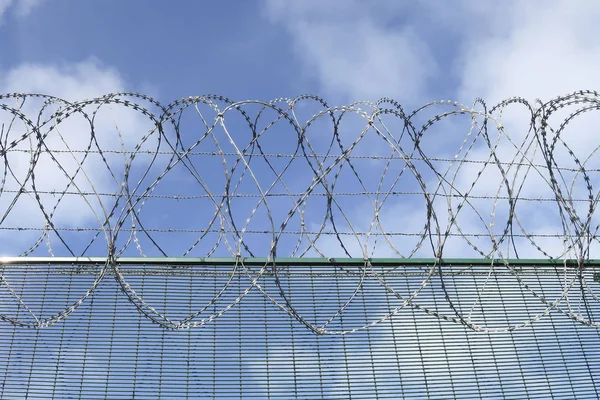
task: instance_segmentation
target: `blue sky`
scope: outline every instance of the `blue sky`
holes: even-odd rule
[[[258,93],[269,98],[288,91],[290,76],[286,68],[278,68],[268,73],[264,68],[266,64],[284,65],[289,56],[285,50],[285,39],[261,22],[262,13],[255,3],[228,3],[203,4],[189,2],[181,8],[157,4],[150,8],[144,1],[124,3],[116,1],[92,4],[53,2],[42,2],[25,17],[14,16],[16,5],[8,9],[4,18],[2,41],[2,64],[5,69],[24,63],[34,63],[44,65],[66,65],[92,59],[106,68],[113,68],[125,79],[127,88],[140,90],[148,85],[159,90],[162,98],[169,99],[203,93],[223,93],[240,98]],[[273,53],[272,48],[282,49]],[[283,88],[279,92],[272,88]]]
[[[27,63],[43,66],[66,66],[92,59],[104,70],[112,69],[122,78],[126,89],[156,88],[162,100],[207,93],[220,93],[235,99],[289,97],[302,93],[314,93],[340,100],[376,99],[385,96],[419,104],[436,99],[450,98],[469,103],[474,93],[492,102],[508,95],[547,98],[589,86],[595,81],[590,69],[597,57],[591,38],[596,7],[591,1],[576,9],[561,1],[552,1],[542,10],[535,10],[525,2],[514,1],[511,6],[500,7],[489,1],[473,4],[461,1],[452,6],[417,4],[409,6],[387,1],[372,5],[357,1],[306,2],[290,4],[279,1],[220,2],[216,3],[183,2],[177,6],[139,1],[72,4],[53,0],[2,1],[1,67],[4,73]],[[548,78],[561,75],[563,79],[549,82]],[[336,69],[336,63],[344,63],[343,71]],[[550,57],[561,53],[568,57]],[[543,62],[548,56],[553,62]]]
[[[373,23],[389,12],[390,5],[382,5],[380,9],[360,11],[364,6],[348,3],[335,6],[314,7],[310,5],[286,7],[283,13],[278,2],[230,2],[208,3],[186,2],[177,6],[156,4],[150,6],[144,1],[121,2],[113,1],[93,4],[40,1],[31,2],[27,12],[22,9],[24,3],[8,1],[3,12],[1,65],[4,71],[29,63],[47,66],[63,66],[91,59],[105,69],[112,68],[122,77],[128,89],[157,88],[162,100],[207,93],[219,93],[237,99],[255,98],[268,99],[280,96],[293,96],[300,93],[334,94],[326,91],[346,92],[338,86],[329,89],[321,74],[324,64],[336,57],[365,59],[364,72],[358,64],[352,75],[363,75],[359,87],[372,79],[378,80],[369,69],[377,60],[369,60],[367,54],[360,56],[360,51],[380,44],[374,42],[389,31],[398,37],[382,46],[389,47],[403,45],[428,61],[416,69],[410,56],[401,64],[396,55],[378,68],[392,68],[399,65],[416,74],[422,69],[436,72],[435,76],[428,72],[430,82],[425,88],[433,98],[452,93],[452,84],[457,78],[450,68],[439,68],[452,58],[457,41],[452,40],[458,34],[446,32],[442,40],[434,38],[421,50],[417,49],[430,29],[419,28],[420,10],[390,8],[407,22],[411,31],[404,35],[405,25],[391,18],[372,32]],[[328,18],[339,12],[349,14],[348,23],[330,26],[333,30],[330,43],[309,45],[311,29],[298,26],[313,19],[305,10],[316,9]],[[372,37],[352,37],[352,18],[365,23],[365,28]],[[399,81],[389,93],[371,93],[377,96],[398,96]],[[397,76],[410,86],[412,78],[401,71],[393,71]],[[316,20],[315,33],[330,24]],[[406,39],[417,39],[416,45],[405,44]],[[362,97],[363,88],[352,93]],[[302,55],[307,45],[312,49]]]
[[[18,92],[43,93],[77,101],[117,91],[136,91],[148,94],[166,104],[183,97],[217,93],[238,101],[251,99],[264,100],[310,93],[324,97],[332,106],[390,96],[410,110],[433,100],[451,99],[469,106],[479,96],[492,104],[511,96],[546,100],[577,90],[599,87],[600,48],[596,42],[600,6],[594,2],[547,1],[541,9],[524,0],[440,3],[348,0],[179,2],[118,1],[0,0],[0,93]],[[549,375],[560,386],[560,375],[586,380],[580,397],[590,396],[597,369],[582,367],[581,359],[598,360],[597,331],[571,325],[563,315],[548,317],[529,332],[478,336],[455,325],[436,326],[437,321],[409,307],[390,323],[347,339],[315,337],[295,321],[290,322],[254,290],[247,300],[206,329],[175,334],[163,332],[135,312],[109,278],[94,299],[98,312],[94,313],[88,298],[64,325],[15,337],[22,343],[49,343],[45,353],[29,349],[0,367],[12,372],[4,393],[17,393],[23,375],[60,383],[59,393],[68,393],[68,384],[61,381],[82,360],[91,370],[82,375],[80,393],[94,394],[94,370],[110,375],[110,355],[105,344],[96,347],[81,335],[81,326],[97,326],[98,340],[128,341],[132,326],[143,326],[135,339],[143,349],[139,355],[130,347],[122,351],[125,364],[144,357],[148,381],[139,384],[152,392],[162,385],[154,379],[163,376],[165,389],[178,397],[181,387],[168,389],[175,378],[168,373],[186,370],[179,358],[157,358],[151,347],[143,348],[146,338],[166,339],[173,353],[186,347],[211,360],[225,382],[209,385],[226,393],[226,360],[239,348],[236,361],[243,367],[231,375],[264,396],[269,386],[277,396],[301,380],[309,387],[318,386],[313,378],[294,376],[287,345],[295,340],[298,345],[290,356],[298,361],[298,376],[308,373],[318,357],[327,358],[318,368],[332,381],[320,384],[321,392],[334,396],[339,381],[353,385],[358,398],[386,380],[386,375],[416,398],[426,388],[427,368],[436,369],[442,342],[455,344],[438,384],[446,389],[455,387],[449,371],[480,383],[492,380],[487,393],[491,397],[504,393],[549,395],[551,390],[538,388]],[[149,201],[145,208],[146,222],[155,227],[206,225],[213,214],[210,201],[190,203]],[[458,153],[471,123],[459,118],[433,126],[421,145],[430,155],[451,158]],[[417,198],[390,199],[382,212],[384,228],[418,232],[423,226],[424,205]],[[371,282],[349,309],[346,327],[372,322],[398,303],[382,297],[387,295],[381,286]],[[109,117],[116,117],[129,149],[137,143],[150,122],[123,110],[102,115],[97,126],[103,129],[101,145],[114,146],[118,139]],[[518,210],[523,229],[536,233],[563,233],[558,211],[550,206],[521,203]],[[57,206],[56,222],[66,226],[94,227],[98,205],[71,198]],[[180,164],[157,186],[156,193],[198,195],[204,192]],[[594,133],[595,115],[568,129],[567,141],[581,159],[588,157]],[[510,278],[503,282],[487,282],[487,300],[473,306],[476,322],[485,324],[485,314],[498,308],[503,291],[521,284]],[[368,230],[372,205],[363,198],[340,199],[349,221],[358,230]],[[523,197],[551,196],[544,174],[512,172],[511,178],[524,184]],[[526,142],[526,116],[517,109],[508,108],[502,123],[516,143]],[[73,293],[60,292],[38,311],[45,317],[74,302],[90,282],[75,283]],[[294,150],[294,131],[279,125],[287,140],[269,131],[262,140],[266,150],[276,153]],[[502,375],[487,372],[499,363],[469,359],[461,349],[476,342],[474,353],[484,359],[495,348],[508,348]],[[27,249],[33,239],[28,233],[0,232],[2,255]],[[43,217],[24,199],[3,225],[19,221],[39,228]],[[56,166],[47,158],[41,160],[38,177],[46,190],[65,187]],[[481,232],[489,226],[490,203],[473,201],[485,212],[483,225],[470,210],[462,211],[459,224],[470,231]],[[295,162],[284,178],[296,192],[307,188],[312,178],[305,165]],[[168,255],[181,255],[195,239],[194,234],[173,241],[174,234],[156,235]],[[367,190],[377,190],[383,163],[356,163]],[[456,279],[451,289],[465,311],[474,303],[470,294],[483,285]],[[200,158],[209,188],[217,193],[223,183],[219,161]],[[390,154],[385,143],[371,132],[357,147],[355,154]],[[340,348],[355,367],[365,362],[366,353],[375,356],[370,377],[341,370]],[[472,193],[490,196],[498,194],[498,173],[486,170]],[[63,129],[75,148],[86,146],[83,122],[74,118]],[[327,150],[326,121],[319,120],[307,133],[317,152]],[[477,167],[449,168],[460,188],[468,187],[477,178]],[[305,312],[328,314],[345,301],[325,290],[311,295],[333,301],[327,310],[307,303]],[[452,315],[446,304],[435,303],[442,290],[433,284],[422,298],[427,307]],[[322,198],[308,202],[307,221],[317,230],[322,219]],[[105,173],[94,170],[100,160],[91,156],[90,173],[106,191],[117,190]],[[144,281],[131,276],[132,286],[158,305],[168,289],[144,292]],[[277,227],[286,216],[291,202],[275,198],[270,202]],[[446,247],[450,256],[479,256],[459,238]],[[538,302],[524,313],[505,312],[510,325],[543,311],[546,306]],[[341,190],[357,190],[357,178],[345,167],[336,186]],[[508,163],[520,155],[500,133],[499,156]],[[37,307],[35,287],[27,287],[26,280],[14,275],[12,283]],[[318,243],[325,256],[344,255],[331,235]],[[230,112],[231,130],[235,142],[247,142],[239,117]],[[364,120],[354,116],[344,125],[349,143],[364,126]],[[540,238],[540,246],[553,255],[562,253],[562,239]],[[261,205],[248,229],[268,229],[265,207]],[[246,201],[236,208],[233,216],[243,224],[256,202]],[[73,252],[80,255],[91,236],[73,232]],[[516,389],[509,372],[523,367],[530,378]],[[269,253],[264,238],[247,241],[257,257]],[[370,244],[369,255],[397,255],[384,243]],[[484,160],[490,150],[479,140],[468,157]],[[518,242],[522,257],[541,255],[524,238]],[[557,296],[561,282],[552,281],[549,289],[530,281],[531,288]],[[305,120],[320,107],[307,101],[298,110]],[[271,383],[264,377],[269,352],[276,361]],[[416,244],[412,238],[393,242],[405,254]],[[138,178],[148,160],[140,155],[131,173]],[[105,255],[102,237],[85,255]],[[251,180],[245,175],[240,192],[258,193]],[[162,254],[141,236],[140,242],[149,256]],[[259,162],[253,169],[267,181],[274,176]],[[435,185],[436,176],[419,163],[427,185]],[[573,162],[563,149],[557,150],[558,161],[570,167]],[[572,196],[585,195],[585,183],[579,176]],[[201,359],[187,355],[192,369],[204,372]],[[415,381],[401,379],[398,370],[417,371]],[[53,236],[54,254],[71,255]],[[207,238],[192,255],[205,255],[211,246]],[[395,188],[419,189],[409,176]],[[117,396],[120,386],[107,379],[106,392]],[[448,109],[440,106],[418,118],[419,122]],[[500,201],[495,212],[500,223],[508,205]],[[224,341],[211,347],[205,340],[223,333]],[[558,356],[571,352],[574,362],[555,363]],[[562,341],[539,347],[559,330]],[[217,150],[208,139],[196,148],[201,151]],[[443,225],[447,205],[441,201],[436,206]],[[519,308],[537,301],[527,291]],[[222,147],[231,150],[222,128],[218,133]],[[255,341],[248,339],[266,326],[271,330]],[[346,242],[354,256],[362,256],[360,246]],[[571,297],[573,308],[582,303],[575,290]],[[392,345],[406,349],[390,359]],[[53,132],[47,143],[60,144],[59,135]],[[56,290],[67,283],[61,278],[51,282]],[[373,306],[373,314],[361,313],[362,304]],[[299,229],[300,220],[295,216],[288,229]],[[294,245],[293,239],[281,246],[289,254]],[[58,159],[70,168],[76,167],[66,156]],[[124,254],[140,255],[132,243]],[[235,296],[235,290],[219,303],[222,307]],[[226,336],[233,325],[241,338]],[[190,118],[189,132],[202,127]],[[0,212],[11,198],[0,196]],[[473,239],[479,247],[489,247],[489,241]],[[419,255],[432,256],[431,247],[425,246]],[[256,326],[237,323],[242,319],[258,321]],[[412,281],[406,284],[408,293],[420,284]],[[298,283],[299,297],[310,283]],[[12,327],[2,326],[2,332],[13,336]],[[579,346],[570,347],[569,338],[577,338]],[[14,165],[27,160],[11,155]],[[351,228],[344,222],[338,228],[347,233]],[[194,140],[190,133],[183,141],[189,146]],[[390,170],[395,173],[404,165],[398,162]],[[526,155],[537,161],[541,155],[530,152]],[[587,166],[600,166],[593,156]],[[112,376],[128,376],[123,368]],[[217,256],[231,253],[223,246]],[[163,308],[178,311],[178,303]],[[48,254],[43,245],[36,254]],[[331,326],[345,326],[339,319]],[[154,181],[152,173],[143,184]],[[199,294],[198,305],[207,300]]]

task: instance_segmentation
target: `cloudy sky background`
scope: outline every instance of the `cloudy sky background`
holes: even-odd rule
[[[308,1],[291,3],[272,0],[255,3],[186,4],[179,7],[148,6],[141,2],[89,4],[71,4],[48,0],[31,1],[5,1],[0,4],[0,92],[46,93],[69,100],[81,100],[117,91],[138,91],[155,97],[166,104],[181,97],[217,93],[237,101],[251,99],[266,100],[309,93],[323,97],[333,106],[388,97],[398,101],[407,112],[431,101],[451,99],[469,107],[477,97],[491,105],[512,96],[546,100],[581,89],[592,88],[598,79],[594,66],[599,61],[593,23],[600,9],[592,1],[574,8],[568,2],[550,1],[541,9],[517,0],[501,7],[492,2],[459,1],[451,5],[420,3],[409,6],[385,1],[374,5],[358,1]],[[470,118],[453,117],[430,128],[420,144],[429,157],[452,158],[458,154],[471,125]],[[502,162],[528,162],[506,138],[511,137],[517,145],[531,142],[524,110],[514,105],[503,113],[504,134],[491,127],[491,140],[498,139],[498,154]],[[419,197],[389,199],[381,210],[382,230],[421,231],[426,207]],[[132,112],[117,110],[98,117],[96,124],[107,145],[118,142],[114,126],[118,126],[130,149],[149,128],[148,120]],[[503,232],[509,202],[500,200],[493,211],[493,201],[471,201],[484,218],[481,222],[467,205],[456,220],[465,233],[482,233],[490,229],[492,211],[496,219],[495,234]],[[521,203],[516,210],[527,233],[562,233],[557,206]],[[58,205],[54,217],[69,227],[96,220],[91,210],[101,215],[97,202],[90,206],[71,196]],[[373,205],[364,199],[344,199],[344,209],[351,217],[338,225],[340,231],[368,230],[373,217]],[[507,175],[525,197],[552,197],[545,172],[524,174],[513,169]],[[493,165],[483,172],[470,194],[486,196],[506,195],[506,187],[499,187],[500,175]],[[39,190],[66,187],[60,172],[43,157],[36,174]],[[480,166],[453,164],[447,177],[456,172],[455,185],[463,194],[477,178]],[[587,139],[595,133],[577,126],[576,135],[563,135],[581,160],[591,152]],[[390,147],[370,132],[352,154],[389,155]],[[68,121],[59,129],[73,146],[83,148],[87,142],[81,135],[85,122]],[[352,239],[346,246],[353,256],[398,255],[391,248],[371,243],[366,251]],[[261,140],[275,152],[293,151],[293,133],[278,124],[285,135]],[[481,255],[460,238],[450,238],[445,247],[445,256]],[[21,198],[10,218],[39,225],[44,215],[25,212],[31,199]],[[382,164],[359,167],[360,177],[369,177],[366,190],[377,190]],[[306,190],[312,177],[300,168],[291,168],[284,176],[286,183],[298,178],[298,191]],[[562,239],[537,238],[542,250],[557,258],[564,251]],[[442,234],[448,228],[447,200],[439,196],[434,205]],[[306,133],[319,150],[319,140],[330,137],[331,126],[315,124]],[[99,168],[91,179],[98,190],[113,191],[118,187]],[[519,257],[547,257],[523,238],[518,239]],[[439,178],[423,165],[417,165],[430,192],[439,191]],[[466,158],[484,160],[490,156],[487,146],[480,137]],[[364,120],[346,118],[348,145],[364,127]],[[337,257],[345,254],[334,237],[324,237],[321,246]],[[320,227],[322,208],[306,209],[312,229]],[[408,177],[392,188],[420,191],[414,178]],[[451,108],[437,107],[415,118],[420,123]],[[492,251],[490,240],[473,238],[473,243],[487,255]],[[259,210],[247,229],[269,229],[258,222],[267,210]],[[404,238],[393,246],[404,256],[413,249]],[[339,182],[357,187],[346,166]],[[573,197],[585,195],[583,178],[579,175]],[[17,174],[26,175],[28,161],[20,154],[10,156],[21,157]],[[76,166],[69,154],[57,159],[70,170]],[[573,166],[572,158],[557,151],[557,157],[564,166]],[[433,256],[433,247],[424,245],[416,255]],[[543,162],[538,149],[525,155],[533,161]],[[517,256],[505,240],[502,256]],[[86,163],[88,172],[101,160],[92,156]],[[233,139],[247,144],[246,138],[233,128]],[[279,227],[292,202],[274,220]],[[49,135],[48,143],[62,145],[56,133]],[[185,252],[184,247],[171,250],[174,256]],[[286,228],[298,228],[298,216]],[[6,207],[12,199],[4,195],[1,204]],[[251,208],[234,217],[246,219]],[[89,188],[80,173],[80,188]],[[265,174],[263,185],[275,176]],[[580,212],[587,210],[587,203],[580,203]],[[216,150],[208,145],[195,150]],[[398,135],[391,121],[391,135]],[[13,137],[22,133],[15,127]],[[589,127],[593,117],[584,121]],[[593,159],[585,167],[595,166]]]
[[[391,97],[408,106],[446,98],[468,103],[478,96],[491,103],[512,96],[547,99],[576,90],[593,87],[597,79],[594,69],[599,57],[594,37],[595,21],[600,10],[593,2],[583,2],[575,8],[566,2],[550,1],[542,9],[524,1],[513,1],[500,7],[493,2],[457,2],[451,6],[418,4],[410,6],[384,2],[369,6],[357,1],[304,2],[291,4],[274,0],[243,4],[223,2],[218,5],[188,4],[179,8],[163,6],[142,7],[143,2],[88,4],[70,4],[48,0],[1,2],[2,85],[4,90],[43,91],[73,99],[86,98],[117,89],[139,90],[166,99],[209,93],[220,93],[235,99],[267,99],[304,93],[320,94],[334,104]]]

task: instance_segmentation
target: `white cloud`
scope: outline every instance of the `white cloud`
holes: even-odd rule
[[[387,12],[386,6],[381,11],[357,1],[341,1],[323,2],[319,1],[289,2],[274,0],[267,0],[266,5],[267,12],[272,21],[279,23],[289,33],[292,46],[299,62],[305,67],[306,75],[317,80],[319,86],[331,100],[346,101],[355,101],[361,99],[375,100],[383,96],[390,96],[405,101],[412,101],[426,89],[428,79],[436,72],[435,63],[425,42],[420,38],[412,27],[406,26],[390,29],[380,23],[382,13]]]
[[[96,59],[82,62],[57,66],[25,63],[7,71],[0,75],[0,86],[4,93],[12,92],[27,93],[44,93],[71,101],[83,100],[101,96],[113,91],[122,91],[125,87],[125,83],[117,71],[109,67],[102,66]]]
[[[24,17],[28,16],[31,12],[45,0],[0,0],[0,24],[3,20],[3,16],[10,10],[14,11],[15,14],[20,17]]]
[[[495,28],[468,35],[462,56],[462,76],[459,94],[461,99],[470,99],[481,96],[492,103],[511,96],[522,96],[532,100],[536,98],[547,100],[561,94],[583,89],[599,87],[600,78],[596,71],[600,61],[600,46],[596,39],[600,30],[596,22],[600,16],[600,3],[593,1],[581,1],[575,6],[573,2],[556,0],[545,2],[543,7],[527,1],[518,0],[504,3],[506,12],[498,13],[487,12],[483,17]],[[469,6],[477,7],[475,2],[466,2],[465,11],[473,16],[482,12]]]
[[[113,92],[123,91],[127,85],[116,70],[103,66],[94,60],[58,66],[33,64],[23,64],[0,74],[0,93],[37,93],[48,94],[70,101],[76,101],[94,98]],[[118,192],[121,184],[119,170],[123,168],[124,159],[108,154],[106,158],[116,174],[118,181],[112,178],[100,155],[96,153],[89,154],[84,158],[84,153],[54,152],[54,159],[44,151],[35,165],[35,184],[38,191],[61,193],[66,189],[71,177],[76,175],[75,182],[78,187],[70,186],[69,191],[100,192]],[[53,213],[52,220],[59,227],[97,228],[106,217],[105,210],[111,210],[113,199],[105,197],[100,201],[95,195],[84,196],[68,195],[58,202],[59,195],[43,194],[40,199],[47,213]],[[148,132],[148,121],[138,112],[118,106],[105,106],[94,118],[94,134],[102,150],[120,150],[118,131],[123,135],[124,146],[131,149],[143,134]],[[45,135],[44,142],[50,150],[84,150],[89,146],[92,136],[89,123],[80,113],[75,113],[59,123],[51,119],[40,130],[40,135]],[[45,219],[32,195],[20,195],[13,209],[4,217],[16,194],[5,191],[0,198],[0,216],[3,226],[45,227]],[[0,166],[1,175],[7,174],[4,190],[14,191],[23,185],[30,192],[33,188],[31,179],[24,184],[31,162],[31,154],[9,151],[7,155],[8,169],[4,165]],[[65,104],[44,105],[42,100],[30,98],[23,105],[13,99],[2,100],[4,104],[19,109],[36,124],[40,110],[45,109],[41,114],[42,122]],[[12,114],[2,110],[0,117],[3,128],[3,146],[19,138],[30,129],[20,120],[10,125]],[[5,230],[2,234],[16,248],[21,248],[26,237],[33,241],[36,233],[22,233],[15,235]],[[35,149],[38,143],[34,135],[29,134],[29,139],[19,143],[15,149],[26,150]],[[82,161],[86,175],[76,172]],[[90,117],[96,107],[92,106],[84,110]]]
[[[600,46],[595,39],[600,31],[596,23],[600,15],[600,5],[593,1],[578,2],[576,8],[572,2],[556,0],[544,3],[544,7],[526,1],[516,0],[504,5],[502,12],[484,12],[472,2],[463,2],[463,18],[484,21],[487,28],[468,29],[463,47],[463,52],[458,58],[457,68],[461,71],[461,83],[457,90],[459,99],[470,99],[482,96],[490,105],[512,96],[521,96],[532,102],[537,98],[547,101],[561,95],[584,89],[596,89],[600,84],[600,77],[597,73],[597,67],[600,63]],[[578,116],[561,136],[582,162],[597,147],[597,114]],[[517,212],[530,233],[546,227],[546,232],[562,233],[561,222],[557,212],[546,213],[543,222],[536,210],[536,204],[520,202]],[[513,113],[505,114],[502,122],[508,135],[519,145],[524,140],[527,133],[528,118]],[[550,187],[541,177],[548,179],[548,173],[543,170],[540,174],[531,170],[520,195],[531,197],[541,196],[548,197]],[[554,155],[560,167],[576,167],[572,156],[559,145]],[[497,153],[505,163],[512,161],[517,150],[504,139]],[[556,240],[544,239],[535,241],[546,244],[542,247],[555,256],[560,247],[560,238]],[[572,197],[584,199],[586,183],[580,175],[576,180]],[[552,127],[557,128],[565,117],[575,110],[576,106],[558,112],[550,121]],[[586,164],[586,168],[596,168],[600,165],[593,156]],[[562,191],[567,194],[573,176],[568,175]],[[592,176],[592,184],[596,190],[600,183],[596,174]],[[521,254],[531,254],[527,247],[526,240],[518,240],[525,249]],[[465,183],[473,179],[473,175],[464,174]],[[490,151],[480,148],[479,156]],[[488,181],[486,187],[494,187],[494,182]],[[542,161],[539,152],[534,161]],[[585,220],[585,215],[581,212],[580,219]],[[516,182],[524,180],[522,176]]]
[[[403,102],[414,102],[416,97],[422,101],[429,78],[452,71],[458,75],[457,100],[468,102],[479,96],[492,103],[513,96],[548,99],[575,90],[597,87],[600,81],[596,68],[600,61],[600,46],[596,39],[599,29],[596,22],[600,16],[600,4],[592,0],[578,2],[576,6],[568,0],[549,0],[543,7],[525,0],[510,0],[506,2],[464,0],[447,4],[421,3],[408,6],[386,1],[371,4],[355,1],[308,1],[291,4],[281,0],[265,0],[265,9],[270,20],[279,24],[288,34],[298,62],[302,64],[307,75],[316,79],[320,88],[335,97],[341,96],[352,101],[392,96]],[[445,36],[456,38],[450,45],[457,47],[436,65],[432,50]]]

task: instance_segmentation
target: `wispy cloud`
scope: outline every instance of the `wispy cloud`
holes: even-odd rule
[[[35,8],[46,0],[0,0],[0,23],[2,23],[3,18],[8,12],[12,12],[19,17],[25,17],[29,15],[33,10]]]
[[[595,39],[600,31],[596,23],[600,15],[600,5],[593,1],[579,2],[576,7],[569,1],[549,1],[542,6],[521,0],[504,3],[504,10],[495,13],[496,7],[484,13],[474,2],[465,2],[464,14],[474,19],[481,18],[491,28],[472,30],[464,37],[465,45],[458,61],[462,75],[461,84],[458,91],[460,98],[482,97],[491,102],[514,96],[521,96],[532,99],[539,98],[547,100],[560,94],[598,86],[600,79],[596,71],[600,60],[600,47]]]
[[[427,87],[429,78],[436,73],[437,67],[428,46],[410,25],[391,27],[380,23],[381,14],[389,11],[384,8],[378,10],[364,3],[356,1],[335,1],[331,2],[309,1],[291,4],[285,1],[267,0],[266,5],[267,14],[272,21],[280,25],[289,35],[296,57],[296,61],[302,65],[305,76],[316,80],[321,90],[334,101],[353,101],[361,99],[375,100],[382,96],[390,96],[405,101],[411,101],[420,96]]]

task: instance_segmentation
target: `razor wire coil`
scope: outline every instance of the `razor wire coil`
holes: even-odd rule
[[[89,269],[78,268],[93,276],[84,291],[66,307],[42,318],[23,295],[35,266],[16,272],[15,266],[0,263],[0,292],[12,300],[16,310],[0,313],[0,319],[16,325],[40,328],[55,324],[76,310],[110,274],[137,310],[166,329],[187,329],[208,324],[241,302],[250,292],[258,291],[275,306],[318,334],[347,334],[384,322],[408,308],[479,331],[500,332],[526,327],[555,311],[588,326],[600,328],[586,304],[598,300],[589,263],[598,250],[600,221],[596,215],[600,144],[593,141],[593,125],[577,122],[600,109],[600,97],[596,91],[580,91],[542,103],[512,97],[490,108],[479,98],[470,107],[451,101],[431,102],[409,113],[391,98],[334,108],[316,95],[269,101],[235,101],[216,95],[184,98],[167,105],[139,93],[113,93],[93,99],[73,102],[42,94],[0,94],[0,233],[5,243],[24,248],[18,255],[4,245],[3,252],[21,256],[105,257],[105,263]],[[189,243],[175,256],[194,257],[231,256],[232,262],[222,286],[193,313],[175,320],[151,303],[130,278],[137,273],[119,265],[119,259],[131,255],[169,257],[180,240],[168,235],[183,234]],[[277,263],[282,256],[363,259],[361,266],[332,266],[329,277],[356,277],[356,286],[328,317],[316,323],[301,312],[284,282],[290,267]],[[532,313],[514,315],[502,326],[485,322],[484,298],[492,291],[501,301],[504,283],[494,280],[503,275],[539,305]],[[362,291],[374,284],[397,300],[395,308],[374,311],[372,320],[350,328],[333,328]],[[561,290],[550,293],[527,277],[531,272],[510,263],[524,252],[549,260],[564,260],[561,266],[539,273],[554,274]],[[486,278],[462,290],[456,268],[443,261],[457,247],[480,258],[477,274]],[[388,281],[406,259],[426,256],[432,261],[408,272],[422,279],[411,287],[400,289]],[[425,287],[434,285],[449,308],[443,312],[418,304]],[[376,268],[370,261],[381,253],[397,259],[397,267]],[[248,286],[231,294],[233,280],[244,277]],[[263,265],[246,265],[247,258],[267,257]],[[314,272],[300,271],[298,276],[312,277]],[[419,212],[421,220],[410,219]],[[189,276],[203,275],[191,270]]]

